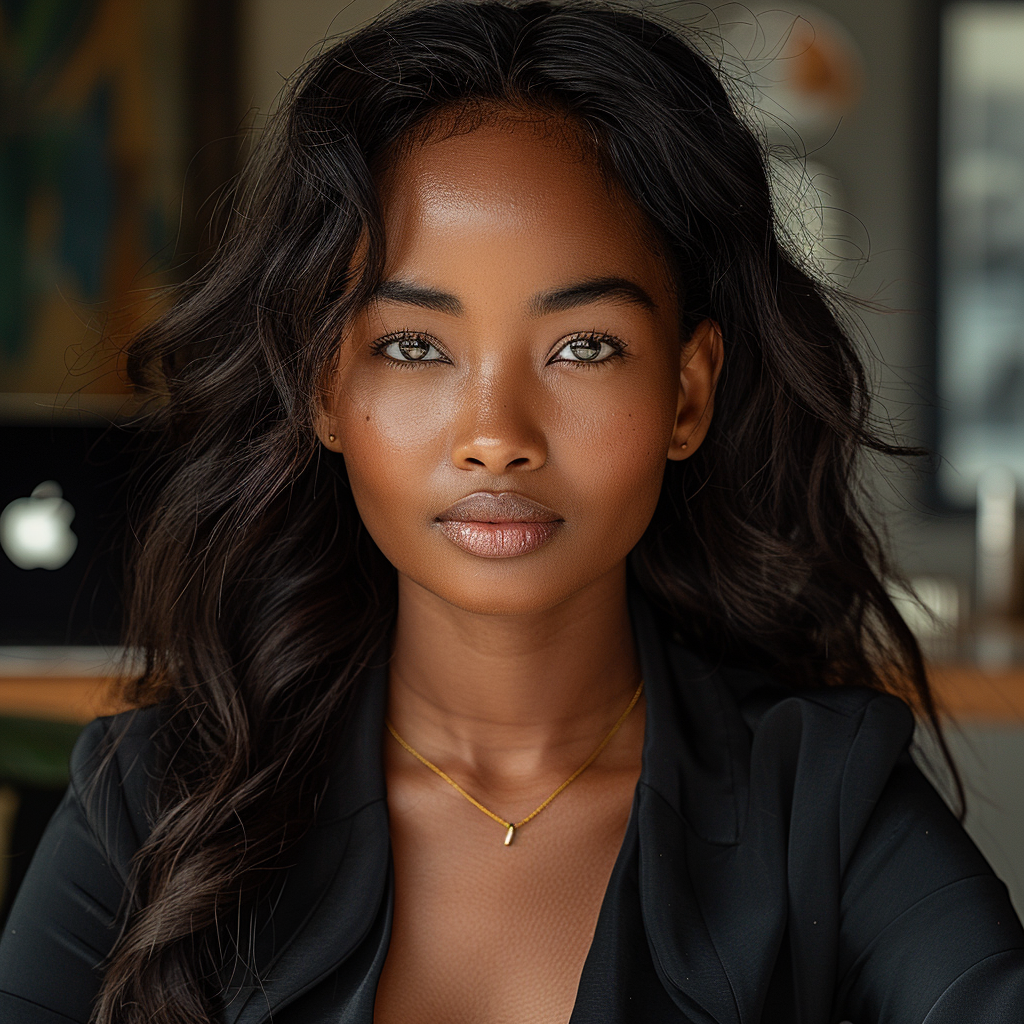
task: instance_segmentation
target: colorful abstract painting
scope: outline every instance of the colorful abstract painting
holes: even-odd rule
[[[167,280],[177,228],[186,156],[185,69],[182,57],[183,0],[0,0],[0,392],[45,394],[120,393],[126,389],[116,352],[126,330],[153,309],[152,290]]]

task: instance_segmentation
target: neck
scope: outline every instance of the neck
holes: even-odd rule
[[[639,682],[640,672],[627,608],[625,566],[553,608],[517,615],[484,615],[452,606],[404,577],[400,577],[398,611],[389,677],[389,716],[399,733],[411,742],[483,770],[529,772],[561,760],[571,761],[598,741],[626,707]]]

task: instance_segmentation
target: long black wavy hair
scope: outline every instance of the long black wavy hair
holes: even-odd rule
[[[688,462],[668,462],[660,504],[630,560],[633,577],[689,642],[706,653],[765,668],[790,687],[862,684],[898,693],[912,704],[946,750],[918,645],[887,594],[892,571],[870,516],[862,465],[866,456],[908,454],[873,428],[869,381],[840,300],[782,240],[768,181],[766,145],[738,113],[711,62],[682,27],[605,0],[437,0],[397,6],[313,59],[296,75],[233,200],[233,220],[208,265],[182,287],[173,307],[129,343],[128,368],[135,387],[153,403],[143,422],[147,458],[140,470],[125,646],[144,653],[144,669],[126,688],[130,704],[165,703],[167,756],[149,836],[134,861],[122,931],[109,960],[94,1017],[98,1024],[208,1024],[217,1014],[218,927],[274,878],[315,814],[339,721],[367,660],[385,639],[396,612],[395,572],[365,533],[348,487],[343,457],[325,451],[314,432],[325,377],[346,321],[380,279],[385,243],[377,183],[395,153],[443,111],[512,107],[568,117],[656,230],[684,294],[683,333],[707,316],[721,325],[727,352],[710,433]],[[361,238],[369,243],[364,261],[349,268]]]

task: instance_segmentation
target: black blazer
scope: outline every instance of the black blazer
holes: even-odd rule
[[[1004,887],[908,755],[913,717],[901,700],[860,687],[794,694],[760,674],[710,666],[676,643],[642,598],[631,595],[631,612],[648,698],[643,762],[627,836],[609,886],[581,984],[572,1024],[679,1021],[701,1024],[1020,1024],[1024,1019],[1024,934]],[[272,897],[258,905],[234,961],[224,966],[225,1024],[368,1022],[389,935],[393,894],[385,785],[381,754],[387,669],[368,670],[315,824]],[[145,809],[152,778],[153,736],[164,708],[99,719],[85,729],[72,757],[72,784],[36,855],[0,942],[0,1021],[4,1024],[85,1024],[101,978],[97,968],[113,941],[128,863],[149,829]],[[109,732],[125,735],[91,800],[82,797]],[[659,989],[650,1002],[617,996],[635,983],[633,963],[651,968],[640,984]],[[634,917],[621,910],[628,889],[636,894]]]

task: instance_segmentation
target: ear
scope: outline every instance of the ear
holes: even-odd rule
[[[314,426],[320,442],[331,451],[341,452],[339,419],[335,412],[335,406],[337,399],[338,369],[335,363],[326,368],[322,375],[319,387],[319,410],[316,416]]]
[[[676,461],[688,458],[700,446],[709,428],[713,412],[715,390],[724,359],[723,343],[721,329],[715,321],[706,318],[697,327],[686,344],[681,348],[679,390],[675,423],[667,457]]]
[[[316,419],[315,428],[318,438],[325,447],[334,452],[341,452],[341,447],[334,418],[325,410],[319,413]]]

